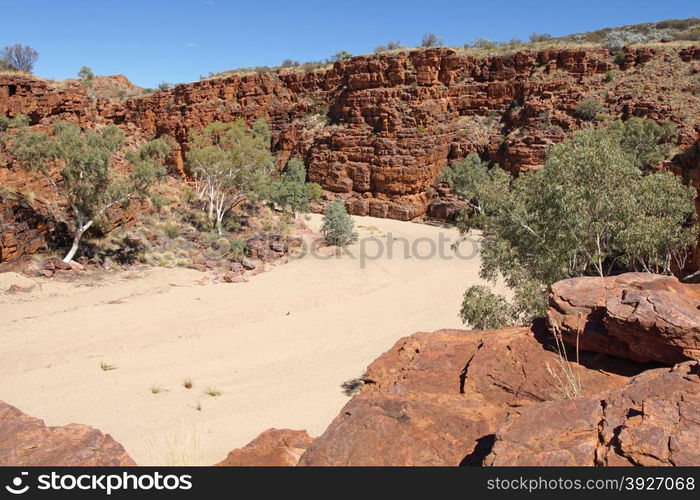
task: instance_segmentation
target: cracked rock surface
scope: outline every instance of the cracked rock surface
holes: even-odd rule
[[[674,367],[650,370],[630,379],[626,385],[593,397],[583,397],[539,404],[513,411],[508,417],[508,422],[497,432],[491,453],[486,458],[483,464],[501,466],[515,465],[526,466],[555,465],[590,466],[597,465],[608,466],[631,465],[656,466],[694,466],[700,464],[700,365],[695,362],[685,362]]]
[[[700,359],[700,284],[683,284],[674,277],[642,273],[628,273],[609,277],[584,277],[565,280],[555,283],[552,287],[549,314],[550,323],[560,329],[565,342],[575,346],[577,341],[581,350],[600,352],[641,362],[657,362],[671,365],[690,359]]]
[[[549,349],[548,338],[542,327],[482,331],[442,330],[431,333],[418,333],[397,342],[393,348],[372,363],[365,374],[363,390],[348,402],[325,432],[313,442],[301,458],[300,465],[478,465],[490,450],[496,430],[505,422],[509,409],[561,399],[561,388],[553,374],[559,370],[557,354]],[[636,367],[619,359],[613,364],[607,356],[585,354],[581,360],[580,376],[587,395],[622,386]]]

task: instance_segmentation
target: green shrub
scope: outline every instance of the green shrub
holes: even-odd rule
[[[357,241],[358,235],[354,228],[354,221],[348,214],[343,200],[334,200],[325,207],[321,231],[324,236],[325,242],[330,245],[344,246]]]
[[[229,252],[231,256],[235,259],[240,258],[244,256],[246,247],[245,240],[239,237],[231,238]]]
[[[346,60],[352,58],[352,54],[346,51],[342,50],[337,52],[331,57],[331,60],[336,62]]]
[[[309,201],[320,196],[317,188],[311,185],[306,183],[306,167],[300,159],[296,158],[292,158],[288,163],[286,169],[279,178],[270,183],[269,189],[268,198],[275,203],[284,209],[290,209],[294,217],[298,214],[308,212],[309,208]]]
[[[455,191],[483,207],[480,223],[483,229],[481,277],[492,282],[501,276],[514,294],[512,309],[507,309],[514,322],[525,323],[546,313],[548,287],[556,281],[577,276],[592,275],[604,276],[629,271],[648,271],[667,274],[683,269],[698,236],[697,214],[694,205],[695,191],[669,172],[654,173],[648,166],[669,157],[675,135],[669,126],[638,118],[621,123],[614,122],[604,127],[577,131],[568,139],[550,148],[544,168],[520,175],[510,183],[493,182],[499,178],[475,161],[473,168],[459,168],[450,173],[452,185],[464,187]],[[495,299],[486,299],[484,294],[473,291],[468,295],[469,317],[483,317],[484,303],[493,305]],[[458,222],[459,231],[466,233],[472,226],[470,219],[464,216]]]
[[[576,105],[575,110],[576,115],[580,118],[587,121],[592,121],[596,119],[596,116],[604,110],[604,106],[598,99],[592,98],[586,98],[581,101]]]
[[[26,115],[20,114],[11,118],[0,114],[0,131],[4,131],[8,129],[22,128],[30,125],[30,118]]]
[[[84,86],[88,87],[92,87],[93,80],[95,76],[91,69],[86,66],[82,66],[78,73],[78,78],[80,79]]]
[[[461,308],[459,315],[463,322],[469,324],[473,329],[482,330],[486,330],[500,328],[511,325],[514,319],[515,315],[513,308],[504,298],[491,292],[486,286],[480,285],[473,285],[465,292]]]

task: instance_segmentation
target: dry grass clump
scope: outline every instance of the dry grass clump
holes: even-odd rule
[[[579,356],[579,337],[580,325],[577,331],[575,353],[575,360],[572,362],[569,358],[559,325],[553,325],[552,327],[555,344],[555,349],[558,356],[556,368],[552,368],[547,362],[546,367],[548,373],[556,380],[558,396],[567,399],[581,396],[583,392],[581,378],[581,368]]]

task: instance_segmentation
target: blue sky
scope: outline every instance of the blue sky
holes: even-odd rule
[[[244,66],[277,65],[287,58],[303,61],[324,59],[341,49],[356,54],[367,53],[390,40],[398,40],[407,45],[417,45],[425,32],[435,32],[449,45],[461,45],[478,37],[505,41],[514,37],[526,39],[531,32],[548,32],[555,36],[618,25],[700,16],[700,3],[696,0],[660,1],[525,1],[449,1],[437,0],[365,1],[311,1],[139,0],[0,0],[0,10],[3,20],[0,32],[0,46],[16,43],[32,45],[41,54],[34,73],[48,78],[61,79],[74,76],[82,65],[88,65],[97,74],[123,74],[139,85],[153,87],[162,81],[174,83],[192,81],[210,73]]]

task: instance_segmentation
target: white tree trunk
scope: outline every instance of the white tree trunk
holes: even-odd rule
[[[79,227],[75,233],[72,245],[69,251],[64,258],[62,262],[70,263],[74,257],[79,247],[80,241],[83,235],[93,224],[93,220],[89,220],[85,225]]]

